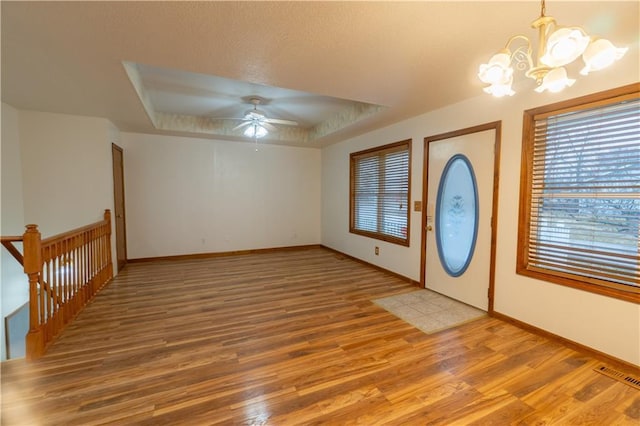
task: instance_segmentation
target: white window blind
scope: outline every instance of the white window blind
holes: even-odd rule
[[[409,185],[409,173],[410,141],[405,141],[357,153],[351,154],[351,222],[350,231],[389,241],[408,245]]]
[[[535,269],[542,269],[561,276],[579,279],[592,284],[625,288],[635,292],[640,284],[640,100],[636,98],[558,114],[544,114],[534,117],[532,157],[530,187],[530,216],[527,267]]]

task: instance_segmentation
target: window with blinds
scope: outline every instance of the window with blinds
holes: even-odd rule
[[[407,246],[409,245],[409,205],[410,182],[410,150],[411,140],[403,141],[364,151],[350,154],[350,232]]]
[[[636,85],[594,95],[572,102],[525,111],[523,147],[523,172],[519,231],[518,272],[524,274],[628,300],[640,301],[640,100]]]

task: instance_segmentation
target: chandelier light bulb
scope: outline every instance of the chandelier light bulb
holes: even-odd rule
[[[502,84],[495,84],[482,89],[487,93],[492,95],[498,98],[506,96],[512,96],[516,93],[512,89],[510,85]]]
[[[575,83],[575,79],[569,79],[567,75],[566,69],[563,67],[559,67],[553,69],[547,73],[543,80],[541,85],[535,89],[536,92],[541,93],[546,90],[550,92],[555,93],[559,92],[566,87],[570,87]]]
[[[585,50],[590,42],[590,38],[580,28],[560,28],[551,34],[546,44],[545,53],[540,59],[542,63],[550,67],[559,67],[570,63],[577,59]]]
[[[499,98],[506,96],[512,96],[516,93],[512,90],[513,76],[512,73],[509,78],[504,82],[496,83],[489,86],[483,89],[487,93]]]
[[[491,58],[487,64],[480,65],[478,76],[482,82],[493,85],[496,84],[502,84],[512,78],[513,70],[510,66],[511,59],[509,53],[498,53]]]
[[[609,40],[603,39],[598,39],[590,44],[582,55],[586,66],[579,73],[583,75],[587,75],[592,71],[597,71],[607,67],[624,56],[628,49],[629,48],[616,48]]]

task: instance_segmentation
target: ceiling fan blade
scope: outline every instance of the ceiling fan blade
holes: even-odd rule
[[[221,121],[233,120],[234,121],[245,121],[245,118],[231,117],[213,117],[209,118],[212,120]]]
[[[250,125],[253,124],[251,121],[244,121],[244,122],[240,124],[233,128],[234,131]]]
[[[265,128],[269,131],[277,131],[277,128],[274,126],[270,124],[266,121],[264,121],[260,123],[260,127],[261,126]]]
[[[263,121],[267,123],[277,124],[293,126],[298,126],[298,122],[292,120],[278,119],[269,118],[265,118]]]

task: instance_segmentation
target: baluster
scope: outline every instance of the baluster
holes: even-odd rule
[[[70,285],[73,290],[73,299],[72,303],[74,307],[73,312],[74,318],[78,312],[80,308],[80,300],[82,296],[79,288],[76,281],[75,282],[73,271],[70,267],[72,265],[71,261],[73,253],[73,236],[68,241],[68,245],[66,253],[67,261],[67,274]]]
[[[65,280],[65,270],[63,250],[62,242],[59,242],[54,245],[56,249],[56,255],[55,259],[57,264],[56,274],[57,280],[56,286],[59,290],[59,294],[60,294],[62,298],[61,303],[62,304],[61,311],[63,317],[63,321],[66,322],[69,317],[69,302],[70,295],[68,286]]]
[[[99,284],[103,283],[104,275],[104,271],[103,264],[102,260],[104,255],[104,245],[102,233],[102,229],[97,229],[98,257],[97,265],[99,272]]]
[[[80,286],[82,286],[83,291],[84,295],[84,301],[83,305],[86,305],[87,297],[87,287],[86,283],[82,278],[80,260],[81,256],[82,238],[82,234],[76,235],[76,248],[74,254],[75,261],[76,268],[75,266],[76,279]]]
[[[90,248],[91,250],[91,240],[90,233],[88,230],[85,234],[84,253],[84,259],[85,267],[84,271],[85,277],[85,281],[90,288],[92,287],[91,274],[91,263],[90,259],[91,253]]]
[[[51,335],[54,336],[57,334],[57,330],[62,319],[59,304],[59,296],[60,292],[59,283],[55,279],[51,279],[56,275],[56,271],[54,264],[54,256],[52,256],[53,247],[49,245],[46,250],[47,256],[47,266],[51,271],[47,274],[48,284],[50,291],[50,302],[52,305],[54,310],[52,320],[52,330]]]
[[[97,285],[96,279],[97,265],[97,260],[98,252],[96,238],[96,231],[92,229],[91,235],[92,233],[92,257],[91,261],[92,265],[92,285]]]
[[[86,283],[82,280],[81,275],[81,271],[79,262],[81,246],[81,241],[82,235],[78,234],[75,239],[76,243],[74,253],[74,263],[75,267],[74,270],[75,274],[75,278],[79,285],[81,286],[83,295],[83,306],[87,305],[87,288]]]
[[[49,311],[49,295],[46,287],[42,281],[43,278],[41,273],[38,278],[38,282],[39,286],[38,291],[39,307],[40,305],[39,320],[40,324],[43,331],[43,340],[46,345],[48,334],[47,326]],[[40,264],[43,265],[43,262]]]
[[[64,298],[62,302],[63,306],[62,311],[65,324],[69,320],[71,316],[70,309],[70,290],[64,281],[63,266],[59,253],[60,253],[61,249],[60,247],[61,243],[56,243],[57,249],[57,256],[56,258],[58,266],[57,273],[56,275],[59,283],[58,286],[61,290],[60,292]]]
[[[100,286],[104,282],[105,276],[105,271],[104,258],[105,252],[104,233],[102,227],[98,231],[99,235],[98,240],[99,250],[100,248],[99,255],[99,261],[98,265],[99,269],[99,280]]]
[[[97,238],[97,234],[96,230],[92,230],[92,280],[93,284],[97,286],[98,282],[97,280],[98,264],[99,250]]]
[[[70,318],[74,316],[73,307],[74,291],[69,279],[67,268],[67,241],[66,239],[60,242],[59,265],[60,263],[60,278],[63,280],[65,289],[66,289],[68,295],[68,299],[67,303],[69,306],[69,316]]]
[[[47,266],[48,272],[46,276],[50,287],[53,294],[55,294],[56,300],[53,300],[57,307],[55,315],[55,329],[60,329],[62,324],[64,320],[64,312],[60,309],[64,308],[60,306],[62,295],[61,288],[57,279],[57,270],[55,266],[55,259],[52,255],[52,248],[51,246],[48,247]],[[57,334],[55,330],[54,330],[54,334]]]
[[[68,275],[68,267],[66,253],[66,242],[60,242],[60,256],[59,260],[60,264],[60,269],[59,274],[61,279],[65,283],[63,284],[65,296],[64,309],[64,322],[66,323],[70,321],[73,317],[73,291],[72,287],[69,282]]]
[[[71,239],[66,239],[64,246],[64,259],[65,265],[64,272],[65,272],[64,276],[71,293],[71,297],[70,301],[72,314],[71,313],[71,318],[75,317],[77,311],[76,302],[77,296],[77,291],[74,284],[72,274],[69,268],[70,264],[69,262],[70,258],[71,244]]]
[[[49,282],[49,303],[55,308],[54,316],[54,320],[51,320],[49,326],[52,330],[51,331],[52,336],[50,340],[56,335],[59,321],[62,321],[63,312],[59,312],[59,308],[57,308],[58,302],[56,295],[63,293],[64,287],[64,282],[63,277],[60,276],[63,269],[63,263],[60,258],[61,247],[59,243],[48,245],[50,263],[52,267],[53,282]]]
[[[80,256],[82,244],[82,234],[78,234],[75,238],[74,263],[74,268],[75,278],[77,282],[78,282],[82,289],[83,295],[83,300],[86,300],[86,283],[82,280],[81,271]],[[86,302],[83,302],[83,306],[86,305]]]
[[[107,208],[104,213],[104,218],[107,222],[105,226],[106,230],[106,243],[107,243],[105,260],[107,269],[107,275],[103,281],[102,286],[108,281],[113,278],[113,263],[111,257],[111,250],[112,252],[111,244],[112,226],[111,211]]]
[[[92,230],[91,233],[91,279],[92,285],[95,285],[96,273],[96,254],[97,252],[96,247],[95,234],[95,230]]]
[[[88,232],[83,232],[83,252],[82,256],[83,270],[83,281],[91,288],[89,277],[88,270],[88,247],[89,241]]]
[[[45,294],[45,299],[47,306],[47,314],[48,316],[49,303],[49,299],[46,295],[48,294],[47,278],[48,273],[47,268],[47,251],[46,247],[42,247],[42,258],[43,258],[41,274],[40,275],[40,293]],[[45,345],[48,340],[51,333],[49,326],[49,321],[45,320],[43,324],[45,329],[44,336]]]

